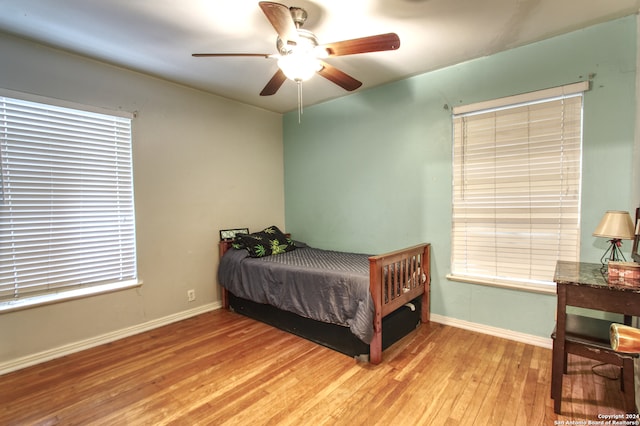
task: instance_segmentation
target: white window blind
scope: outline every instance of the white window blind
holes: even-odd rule
[[[480,105],[489,109],[466,108],[465,112],[454,115],[452,254],[450,278],[523,287],[553,284],[553,276],[557,260],[579,260],[582,121],[582,92],[586,85],[580,84],[570,90],[561,90],[548,99],[549,91],[505,99],[508,104],[501,106],[499,102]]]
[[[8,305],[24,299],[67,292],[89,287],[137,281],[131,145],[131,119],[10,98],[0,96],[0,304]]]

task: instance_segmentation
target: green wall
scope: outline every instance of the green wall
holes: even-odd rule
[[[451,107],[591,79],[593,88],[585,94],[581,260],[597,262],[607,243],[591,236],[604,211],[610,209],[631,210],[631,176],[634,139],[636,50],[636,18],[631,16],[558,37],[353,94],[342,98],[306,108],[300,125],[295,111],[284,116],[285,211],[286,228],[296,238],[316,247],[368,253],[384,252],[424,241],[432,243],[432,312],[448,317],[548,338],[554,324],[555,296],[449,281],[451,210]],[[625,243],[626,252],[630,252],[630,243]]]

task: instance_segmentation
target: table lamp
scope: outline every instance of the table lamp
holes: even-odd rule
[[[610,245],[602,256],[601,260],[602,266],[607,261],[618,261],[621,259],[626,260],[620,248],[622,244],[621,240],[625,239],[630,240],[634,240],[634,225],[628,212],[624,211],[607,211],[592,235],[598,237],[610,238],[609,241]]]

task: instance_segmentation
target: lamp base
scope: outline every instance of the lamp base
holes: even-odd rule
[[[601,262],[603,270],[606,269],[607,263],[613,261],[627,261],[621,249],[622,241],[623,240],[614,238],[614,239],[609,240],[610,245],[601,258]]]

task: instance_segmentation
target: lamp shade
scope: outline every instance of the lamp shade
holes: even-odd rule
[[[624,211],[607,211],[592,235],[598,237],[603,237],[607,238],[633,240],[634,238],[634,225],[628,212]]]

